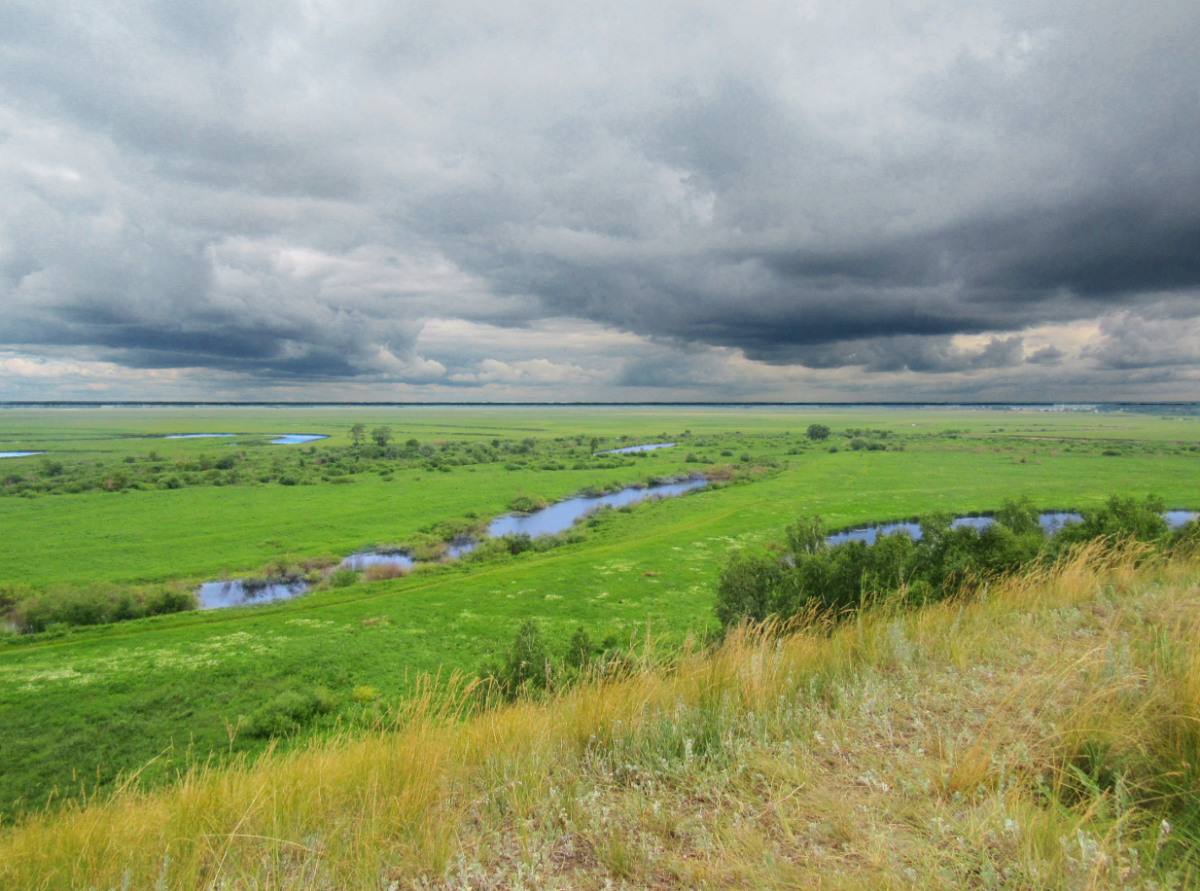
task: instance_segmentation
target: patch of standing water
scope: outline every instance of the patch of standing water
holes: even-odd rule
[[[1191,511],[1183,510],[1169,510],[1163,516],[1172,528],[1177,528],[1193,520],[1200,520],[1200,514]]]
[[[284,445],[301,444],[329,438],[327,435],[295,434],[287,434],[271,440],[269,444],[278,445]]]
[[[342,567],[359,570],[375,565],[393,565],[406,569],[410,569],[416,564],[412,557],[403,553],[364,552],[348,556],[338,564]]]
[[[42,452],[11,451],[9,452],[0,452],[0,458],[16,458],[33,456],[45,453]]]
[[[560,502],[528,515],[508,515],[495,520],[488,526],[488,534],[493,537],[527,534],[533,537],[562,531],[570,527],[576,520],[599,506],[617,507],[638,502],[644,499],[673,496],[707,484],[707,480],[701,478],[678,483],[667,484],[648,488],[628,488],[612,494],[592,497],[577,497]]]
[[[291,598],[306,592],[308,586],[303,580],[285,584],[272,584],[247,586],[243,580],[238,580],[210,582],[202,584],[197,592],[200,608],[204,610],[261,603]]]
[[[595,452],[594,454],[618,454],[646,452],[664,448],[674,447],[676,443],[663,443],[632,446]]]

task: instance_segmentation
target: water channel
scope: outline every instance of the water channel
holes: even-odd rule
[[[486,533],[491,537],[526,534],[534,537],[563,531],[600,506],[614,508],[652,498],[672,497],[705,485],[708,480],[697,478],[653,487],[630,487],[611,494],[571,498],[529,514],[513,514],[500,517],[490,523]],[[305,592],[308,586],[302,581],[285,584],[247,586],[240,580],[205,583],[198,592],[202,609],[261,603],[294,597]],[[904,530],[915,540],[921,538],[919,523],[906,521],[894,523],[871,524],[840,531],[825,537],[830,546],[857,540],[872,545],[879,536]],[[344,559],[339,566],[359,570],[375,565],[392,565],[409,570],[417,563],[409,553],[376,551],[354,554]],[[1072,512],[1043,512],[1038,521],[1049,536],[1065,526],[1082,521],[1082,516]],[[952,521],[953,528],[968,526],[983,530],[995,522],[991,516],[960,516]],[[1193,511],[1171,510],[1162,515],[1173,529],[1200,516]],[[471,551],[477,543],[472,540],[464,539],[451,543],[445,552],[448,557],[455,559]]]
[[[563,531],[591,511],[601,507],[618,507],[651,498],[671,497],[707,484],[707,479],[697,478],[684,481],[648,487],[629,487],[618,492],[597,496],[582,496],[565,500],[529,514],[516,514],[499,517],[490,523],[486,533],[491,537],[528,534],[531,538]],[[212,582],[202,585],[198,595],[203,609],[264,602],[296,596],[308,589],[304,582],[248,588],[239,579],[227,582]],[[339,566],[360,570],[375,565],[391,565],[410,570],[416,563],[409,553],[397,552],[366,552],[352,555],[344,559]],[[477,542],[464,539],[450,544],[445,552],[448,557],[455,559],[472,550]]]

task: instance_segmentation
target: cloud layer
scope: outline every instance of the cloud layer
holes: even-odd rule
[[[83,368],[111,369],[88,378],[124,395],[318,393],[324,396],[468,398],[895,398],[903,392],[946,398],[1195,398],[1200,358],[1193,345],[1200,307],[1200,9],[1193,1],[1067,3],[854,0],[841,4],[619,2],[580,9],[551,3],[213,2],[16,2],[0,14],[0,357],[0,399],[72,391]]]

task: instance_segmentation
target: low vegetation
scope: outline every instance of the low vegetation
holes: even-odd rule
[[[1200,855],[1200,663],[1193,644],[1200,629],[1200,569],[1193,556],[1157,556],[1145,546],[1096,544],[1073,548],[1054,563],[996,581],[983,596],[972,592],[912,609],[877,603],[851,623],[780,634],[773,626],[734,629],[716,649],[659,650],[649,639],[628,651],[624,671],[477,713],[471,686],[430,684],[394,712],[377,714],[371,731],[334,734],[295,750],[222,766],[197,763],[168,788],[148,792],[131,775],[114,795],[28,818],[0,834],[0,886],[17,888],[391,888],[824,887],[1079,889],[1194,887]],[[320,710],[320,696],[313,691],[276,702],[256,721],[285,723]],[[354,696],[369,716],[376,691],[359,687]]]
[[[1084,511],[1082,522],[1069,524],[1050,537],[1039,523],[1039,510],[1028,497],[1005,501],[986,528],[953,525],[950,514],[931,514],[920,521],[921,536],[916,541],[905,529],[879,536],[873,544],[853,540],[829,547],[820,517],[802,517],[786,530],[786,544],[774,543],[758,551],[736,549],[722,568],[717,588],[717,614],[724,628],[746,621],[818,622],[847,613],[875,600],[890,599],[913,605],[953,596],[968,587],[984,585],[997,576],[1022,570],[1036,564],[1050,564],[1075,545],[1102,539],[1141,541],[1163,548],[1191,546],[1200,541],[1200,527],[1193,520],[1173,533],[1162,516],[1166,503],[1153,495],[1141,501],[1131,497],[1112,496],[1103,507]]]

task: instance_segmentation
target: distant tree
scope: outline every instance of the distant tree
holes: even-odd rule
[[[594,454],[598,450],[600,443],[598,438],[593,437],[590,442],[590,451]]]
[[[364,441],[366,429],[364,423],[355,423],[350,429],[350,435],[354,446],[360,446]]]
[[[819,424],[812,424],[807,429],[807,437],[815,441],[827,439],[830,434],[830,430],[828,426]]]
[[[385,425],[375,428],[371,433],[372,440],[381,448],[385,448],[394,438],[391,428]]]
[[[420,445],[419,441],[415,438],[411,438],[406,441],[405,445],[407,449],[414,450],[418,449]]]

